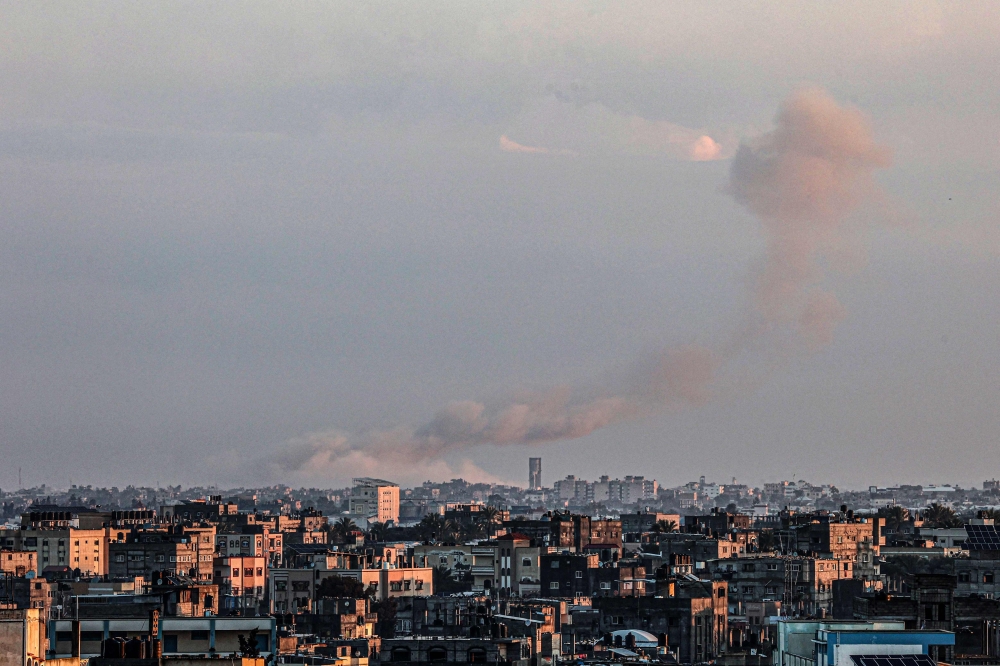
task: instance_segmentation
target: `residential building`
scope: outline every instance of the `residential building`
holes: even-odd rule
[[[349,500],[349,513],[364,516],[370,522],[398,522],[400,498],[398,485],[384,480],[364,477],[353,479],[353,486]]]
[[[0,572],[6,572],[15,576],[24,576],[29,572],[36,574],[38,573],[37,560],[35,551],[29,551],[8,549],[0,548]]]
[[[109,571],[108,552],[110,528],[84,529],[66,525],[52,527],[23,527],[19,529],[0,529],[0,544],[15,551],[34,551],[37,568],[41,574],[47,567],[66,567],[71,570],[79,569],[82,576],[107,575]]]
[[[268,562],[266,556],[242,555],[216,557],[214,561],[214,583],[219,586],[219,592],[222,599],[220,606],[221,610],[255,611],[263,607],[267,585]]]
[[[155,572],[189,576],[197,581],[209,582],[213,580],[214,536],[215,527],[190,528],[179,525],[168,525],[161,528],[145,530],[132,530],[128,532],[115,532],[115,539],[109,544],[110,560],[109,572],[112,577],[127,578],[142,576],[149,581]]]
[[[252,629],[257,629],[257,646],[263,658],[269,656],[277,646],[276,620],[272,617],[230,617],[211,616],[207,617],[161,617],[158,621],[160,638],[163,654],[167,656],[216,654],[226,655],[240,652],[239,635],[247,636]],[[149,630],[149,619],[143,619],[106,617],[80,620],[80,657],[87,658],[100,656],[101,641],[113,636],[127,639],[147,637]],[[71,620],[49,620],[49,633],[54,639],[49,655],[50,659],[68,657],[72,650],[73,624]]]

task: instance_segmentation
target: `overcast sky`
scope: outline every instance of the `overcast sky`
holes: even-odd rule
[[[520,3],[418,3],[1,3],[0,23],[0,488],[45,483],[341,486],[355,474],[376,472],[406,484],[461,476],[526,483],[528,456],[542,455],[546,485],[565,475],[642,474],[673,486],[698,477],[752,483],[796,477],[850,487],[907,482],[976,484],[999,475],[1000,360],[1000,10],[995,3]],[[844,218],[852,231],[846,252],[821,255],[813,285],[840,302],[832,339],[778,353],[750,344],[733,360],[722,352],[716,374],[700,399],[622,412],[589,434],[533,444],[489,445],[496,424],[481,427],[466,446],[429,448],[419,461],[380,444],[377,469],[353,455],[316,460],[309,441],[368,442],[374,433],[436,434],[443,414],[484,404],[487,413],[557,389],[607,400],[667,349],[726,349],[757,307],[754,286],[768,257],[767,224],[734,190],[733,156],[769,140],[780,108],[798,91],[820,89],[849,114],[858,109],[890,159],[871,166],[877,190]]]

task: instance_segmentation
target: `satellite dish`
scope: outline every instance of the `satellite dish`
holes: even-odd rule
[[[525,619],[524,623],[526,627],[530,627],[531,623],[531,620],[529,619]]]

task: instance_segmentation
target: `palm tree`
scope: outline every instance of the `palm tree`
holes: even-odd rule
[[[657,534],[665,534],[677,531],[677,523],[672,520],[658,520],[652,527],[651,531]]]
[[[996,509],[986,509],[978,512],[980,518],[992,520],[996,523],[1000,523],[1000,510]]]
[[[417,524],[416,528],[422,539],[427,540],[438,540],[443,541],[456,540],[464,531],[462,527],[451,520],[446,520],[439,514],[428,514]]]
[[[952,508],[937,503],[933,503],[924,511],[924,520],[927,525],[931,527],[938,528],[959,527],[963,524]]]
[[[388,528],[384,522],[372,522],[369,526],[367,534],[368,539],[373,542],[380,542],[385,541],[386,535]]]
[[[495,506],[487,505],[479,513],[476,522],[477,531],[484,536],[488,537],[492,536],[495,526],[500,523],[501,514],[499,509]]]
[[[346,541],[352,533],[359,531],[357,524],[351,519],[345,516],[339,519],[334,525],[332,530],[342,541]]]
[[[902,525],[909,520],[909,512],[906,508],[899,505],[893,505],[883,509],[880,513],[886,520],[886,527],[894,533],[898,533]]]

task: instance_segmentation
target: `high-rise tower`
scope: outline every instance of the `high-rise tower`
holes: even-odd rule
[[[529,458],[529,481],[528,488],[531,490],[542,490],[542,460],[539,456],[538,458]]]

